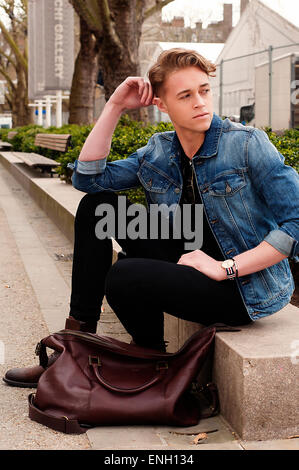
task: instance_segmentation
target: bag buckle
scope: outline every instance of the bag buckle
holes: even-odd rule
[[[38,356],[40,355],[41,347],[41,342],[38,342],[35,349],[35,355]]]
[[[156,370],[167,369],[168,369],[168,363],[165,361],[161,361],[157,362],[156,366]]]
[[[99,356],[93,356],[89,355],[89,365],[94,365],[101,366],[101,362]]]

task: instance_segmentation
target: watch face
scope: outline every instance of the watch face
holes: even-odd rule
[[[233,267],[234,263],[234,261],[230,259],[227,260],[226,260],[222,263],[222,267],[225,268],[229,268]]]

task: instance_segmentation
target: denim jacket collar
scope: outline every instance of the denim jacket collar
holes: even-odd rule
[[[199,152],[199,156],[205,158],[214,156],[218,153],[218,148],[223,126],[223,120],[218,116],[214,113],[211,125],[209,129],[206,133],[204,142]]]
[[[218,151],[219,142],[222,131],[223,125],[223,120],[218,116],[214,113],[212,121],[210,127],[206,132],[204,141],[197,155],[201,157],[206,158],[211,157],[216,155]],[[173,135],[170,158],[175,158],[180,164],[180,144],[176,131]]]

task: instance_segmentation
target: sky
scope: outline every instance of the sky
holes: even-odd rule
[[[185,23],[187,26],[194,21],[201,19],[203,23],[203,27],[206,27],[209,22],[214,21],[221,21],[223,12],[223,3],[231,3],[233,6],[233,25],[235,26],[239,19],[240,0],[175,0],[168,5],[163,9],[162,16],[164,20],[169,21],[174,16],[185,16]],[[261,0],[261,1],[299,27],[299,0]]]
[[[203,23],[203,27],[207,26],[210,21],[221,21],[223,16],[223,3],[231,3],[233,6],[233,26],[235,26],[239,20],[240,0],[175,0],[162,9],[162,16],[165,21],[170,20],[174,16],[185,16],[185,22],[186,26],[200,19]],[[299,0],[260,0],[268,6],[279,13],[297,26],[299,27]],[[5,15],[4,16],[0,9],[0,16],[2,20],[5,20]]]

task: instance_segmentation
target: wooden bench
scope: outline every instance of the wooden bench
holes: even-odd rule
[[[3,150],[10,150],[12,146],[9,142],[1,141],[0,142],[0,149]]]
[[[11,144],[8,142],[0,141],[0,149],[5,150],[10,150],[12,148],[12,144]],[[17,133],[16,131],[12,131],[7,134],[8,141],[9,140],[13,139],[13,138]]]
[[[70,145],[71,135],[69,134],[50,134],[43,133],[39,134],[36,134],[34,144],[35,146],[59,151],[60,152],[66,152],[69,145]],[[60,163],[54,160],[39,154],[33,153],[15,152],[15,155],[28,166],[32,168],[36,168],[40,169],[43,173],[46,172],[50,174],[53,178],[53,169],[60,165]]]
[[[71,136],[70,134],[49,134],[41,133],[36,135],[34,144],[37,146],[51,149],[56,150],[60,152],[65,152],[70,144]]]

